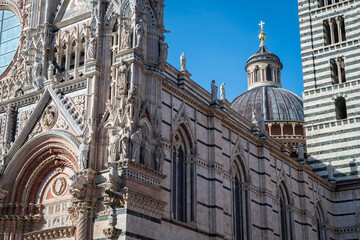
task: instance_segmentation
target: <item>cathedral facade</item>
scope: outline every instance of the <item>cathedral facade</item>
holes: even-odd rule
[[[0,0],[0,7],[0,148],[0,239],[12,240],[33,239],[145,239],[149,240],[190,239],[359,239],[360,191],[358,181],[344,181],[337,168],[314,155],[314,137],[308,139],[309,127],[307,111],[316,108],[308,106],[305,87],[304,111],[302,99],[295,94],[282,88],[281,70],[283,65],[278,57],[266,48],[263,28],[260,34],[260,48],[246,63],[249,90],[230,102],[226,98],[224,85],[217,87],[215,80],[211,84],[211,94],[199,86],[186,69],[186,58],[182,54],[180,70],[167,63],[168,46],[165,39],[164,12],[164,0]],[[299,0],[300,18],[320,12],[330,13],[333,8],[358,8],[358,0],[318,2],[316,9],[311,2]],[[312,167],[315,160],[326,167],[324,174]],[[357,80],[352,81],[347,77],[346,84],[356,87]],[[344,77],[338,74],[338,84],[345,84]]]

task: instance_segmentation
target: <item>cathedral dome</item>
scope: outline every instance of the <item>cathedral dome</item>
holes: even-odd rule
[[[304,121],[303,104],[301,98],[294,93],[285,89],[274,87],[264,86],[260,86],[262,87],[257,87],[245,92],[234,99],[231,104],[232,108],[248,120],[251,121],[252,119],[252,114],[254,110],[258,116],[262,113],[264,113],[264,121]]]
[[[269,51],[266,47],[264,42],[266,37],[262,27],[259,37],[261,43],[258,51],[248,59],[245,69],[248,74],[248,91],[243,93],[234,99],[231,104],[231,107],[240,114],[250,121],[252,121],[253,113],[255,109],[256,117],[263,113],[264,115],[264,120],[268,122],[289,121],[304,122],[304,116],[302,99],[298,96],[290,91],[283,89],[281,83],[281,71],[283,67],[279,57]],[[264,23],[260,23],[261,27]]]

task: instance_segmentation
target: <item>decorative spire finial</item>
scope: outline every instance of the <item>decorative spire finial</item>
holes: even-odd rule
[[[266,39],[266,36],[264,32],[263,25],[265,25],[265,22],[261,21],[259,25],[260,27],[261,25],[261,33],[259,34],[259,38],[262,42],[263,41]]]

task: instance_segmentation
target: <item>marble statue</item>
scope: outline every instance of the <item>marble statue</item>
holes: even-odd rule
[[[260,131],[259,136],[262,138],[266,137],[266,128],[265,124],[264,113],[261,113],[260,117],[259,124]]]
[[[304,160],[304,148],[302,143],[302,139],[298,144],[298,160],[299,162],[303,162]]]
[[[108,151],[109,153],[108,162],[115,162],[118,160],[117,156],[118,158],[119,151],[119,147],[121,136],[117,133],[115,129],[113,129],[110,131],[109,138],[109,144]]]
[[[36,60],[34,64],[33,72],[32,75],[33,83],[34,87],[35,87],[39,90],[43,88],[44,87],[43,84],[44,80],[42,76],[42,64],[40,60]]]
[[[135,27],[136,35],[136,47],[142,48],[143,44],[144,37],[145,33],[144,29],[143,22],[141,19],[136,25]]]
[[[140,155],[140,151],[142,140],[142,131],[140,127],[136,132],[131,135],[132,151],[132,159],[137,162],[139,162]]]
[[[128,86],[127,71],[127,66],[125,62],[125,61],[122,60],[119,68],[118,75],[119,82],[116,84],[118,85],[120,90],[127,91]]]
[[[55,66],[54,65],[52,61],[49,61],[48,72],[48,77],[47,75],[48,79],[52,79],[54,75]]]
[[[159,144],[156,148],[155,152],[154,153],[155,165],[155,169],[159,171],[162,171],[163,169],[163,167],[165,155],[164,151],[162,147],[162,144]]]
[[[129,137],[127,133],[126,133],[122,135],[120,140],[121,146],[121,150],[123,158],[129,158],[129,150],[130,152],[129,143]]]
[[[92,37],[94,38],[90,38],[88,47],[87,55],[89,59],[95,59],[96,45],[96,38]]]
[[[220,99],[223,101],[227,100],[226,99],[225,87],[225,83],[223,83],[220,87]]]
[[[185,71],[186,69],[186,60],[187,62],[184,51],[180,57],[181,71]]]
[[[218,88],[215,83],[215,80],[212,80],[211,85],[211,89],[212,101],[216,101],[217,99],[218,92]]]
[[[127,27],[126,23],[124,23],[122,28],[121,37],[121,44],[120,48],[122,49],[126,49],[130,48],[130,32],[127,28]]]
[[[162,65],[165,63],[168,56],[168,44],[164,42],[164,37],[160,37],[159,42],[160,49],[159,58],[159,64]]]
[[[88,158],[89,146],[87,142],[87,140],[85,136],[83,136],[78,140],[80,140],[79,151],[79,158],[78,162],[79,168],[80,169],[82,170],[87,168],[87,162]]]
[[[255,108],[252,113],[252,124],[256,126],[260,125],[259,124],[258,119],[257,121],[257,116]]]

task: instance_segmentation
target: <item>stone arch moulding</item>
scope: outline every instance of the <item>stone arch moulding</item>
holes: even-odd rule
[[[10,161],[5,169],[0,187],[0,189],[8,191],[10,186],[12,186],[12,182],[14,182],[14,177],[13,173],[17,171],[23,167],[21,166],[34,160],[37,155],[42,156],[40,150],[43,149],[43,153],[47,151],[51,151],[51,149],[45,145],[52,146],[65,146],[68,153],[69,158],[73,160],[73,168],[78,167],[77,164],[78,150],[79,144],[73,135],[69,133],[62,131],[55,130],[43,133],[35,137],[23,145],[17,152]]]
[[[9,10],[15,13],[15,14],[18,18],[21,23],[22,21],[22,16],[21,12],[19,8],[15,2],[11,0],[0,0],[0,8],[2,8],[6,10]]]
[[[76,135],[81,135],[83,132],[78,125],[73,119],[70,114],[62,103],[57,96],[53,89],[51,87],[46,89],[37,105],[30,116],[24,128],[23,128],[13,144],[10,149],[7,156],[5,165],[7,165],[19,150],[24,144],[29,134],[37,123],[44,110],[47,106],[51,99],[54,103],[57,108],[59,112],[63,115],[66,121],[69,125]],[[65,133],[62,131],[53,131],[52,133],[57,132],[60,136],[63,135],[68,137],[66,138],[71,138],[75,139],[73,135]]]
[[[186,112],[186,104],[184,100],[181,105],[178,111],[178,112],[173,120],[172,129],[171,139],[173,140],[174,137],[176,132],[181,125],[185,126],[184,129],[187,133],[190,141],[191,141],[192,144],[195,144],[195,142],[193,134],[193,128],[191,124],[191,121]]]

